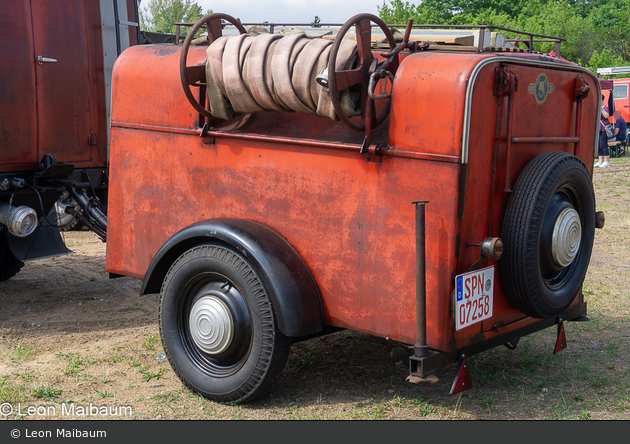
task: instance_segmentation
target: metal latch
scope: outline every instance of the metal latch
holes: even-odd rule
[[[590,91],[590,86],[585,82],[583,78],[575,78],[575,82],[574,101],[579,102],[583,100],[583,99],[587,97]]]
[[[56,59],[44,57],[40,55],[38,55],[37,60],[38,64],[41,65],[46,62],[47,63],[53,63],[58,61]]]

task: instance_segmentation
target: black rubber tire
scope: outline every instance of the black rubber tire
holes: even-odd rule
[[[292,341],[279,331],[274,310],[262,280],[244,256],[225,245],[204,244],[190,249],[180,256],[171,267],[162,286],[159,304],[159,325],[162,342],[167,357],[176,375],[191,391],[216,402],[227,404],[251,402],[265,393],[276,376],[280,374],[286,364]],[[221,296],[227,303],[238,327],[230,348],[219,356],[212,356],[203,352],[193,341],[188,324],[188,319],[193,302],[207,287],[226,288]]]
[[[589,264],[593,246],[595,225],[595,199],[591,177],[585,165],[579,158],[564,152],[550,152],[539,155],[529,162],[518,177],[507,207],[502,230],[504,249],[499,265],[506,297],[514,307],[525,314],[535,318],[551,318],[559,315],[568,307],[580,290]],[[581,239],[577,254],[569,265],[562,267],[553,262],[551,250],[551,237],[556,218],[561,209],[570,206],[579,214],[581,229]]]
[[[5,281],[13,277],[21,270],[25,263],[17,259],[9,249],[6,239],[6,235],[3,230],[0,234],[0,282]]]

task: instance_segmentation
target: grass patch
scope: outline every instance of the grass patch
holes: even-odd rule
[[[62,389],[55,388],[50,386],[49,384],[45,386],[42,383],[37,386],[33,385],[32,395],[36,398],[53,401],[61,395]]]
[[[27,400],[27,390],[25,384],[17,385],[13,382],[3,378],[0,382],[0,399],[1,403],[8,403],[13,405]]]
[[[114,398],[116,398],[115,397],[114,393],[110,392],[107,390],[99,391],[98,389],[94,389],[101,399]]]
[[[10,355],[10,359],[13,361],[24,361],[32,359],[36,354],[36,348],[25,343],[20,343],[11,350]]]
[[[150,371],[148,367],[149,366],[142,366],[142,365],[138,367],[138,371],[143,375],[143,380],[148,383],[151,379],[155,379],[158,380],[162,378],[165,378],[164,373],[166,372],[166,368],[162,367],[156,372]]]
[[[418,397],[410,401],[412,405],[417,405],[420,416],[424,417],[434,413],[435,408],[429,401],[425,400],[422,396],[418,396]]]
[[[143,342],[143,347],[148,351],[154,350],[159,343],[159,336],[157,335],[151,335]]]

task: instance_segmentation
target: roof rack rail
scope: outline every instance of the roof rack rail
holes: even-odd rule
[[[506,42],[515,43],[518,48],[518,43],[525,43],[527,46],[527,52],[534,52],[534,43],[548,42],[555,43],[555,53],[556,57],[560,57],[560,43],[566,41],[566,38],[532,33],[503,27],[494,25],[449,25],[427,24],[413,24],[411,29],[435,29],[478,30],[479,35],[485,35],[485,30],[494,31],[504,31],[527,37],[525,38],[519,38],[505,39]],[[344,25],[343,23],[307,23],[253,22],[251,23],[242,23],[243,26],[260,26],[269,28],[269,31],[272,35],[277,27],[295,27],[307,29],[320,30],[328,29],[334,31]],[[178,42],[186,36],[180,36],[180,27],[185,26],[189,27],[194,25],[194,23],[184,22],[179,22],[174,24],[176,25],[176,37],[175,41]],[[476,52],[484,52],[484,48],[485,39],[478,39]],[[387,26],[391,28],[406,28],[407,24],[388,24]]]

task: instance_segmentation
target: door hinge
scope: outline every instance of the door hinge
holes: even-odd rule
[[[495,68],[494,96],[500,96],[518,91],[518,76],[507,70],[501,67]]]

